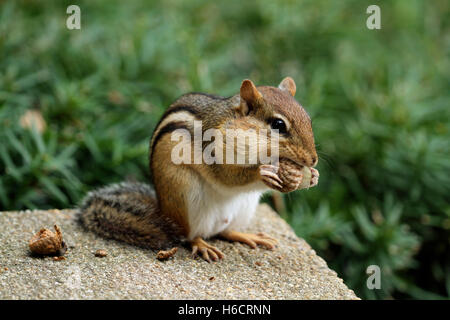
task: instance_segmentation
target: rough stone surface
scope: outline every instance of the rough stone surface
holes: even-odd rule
[[[288,225],[266,205],[260,205],[251,232],[265,232],[279,239],[279,246],[273,252],[260,248],[253,250],[245,245],[218,240],[211,240],[226,256],[223,261],[210,264],[199,259],[192,259],[188,248],[180,248],[173,258],[166,261],[157,261],[155,252],[134,247],[111,240],[107,240],[85,231],[75,222],[75,210],[26,211],[22,212],[0,212],[0,299],[357,299],[353,291],[349,289],[303,239],[299,239]],[[28,240],[42,227],[53,228],[53,224],[60,225],[68,250],[64,259],[58,261],[51,257],[34,257],[29,253]],[[105,250],[107,255],[101,258],[94,255],[99,248]]]

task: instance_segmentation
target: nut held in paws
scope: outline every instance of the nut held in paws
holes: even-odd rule
[[[318,177],[317,170],[304,166],[299,165],[296,163],[288,159],[281,159],[279,165],[279,176],[283,183],[283,187],[277,190],[284,192],[289,192],[300,189],[308,188],[317,184],[317,180],[312,186],[313,173],[313,169],[317,174],[316,181]]]
[[[303,175],[303,178],[301,182],[298,187],[298,189],[301,189],[310,187],[310,184],[312,175],[311,170],[309,167],[304,166],[301,171],[302,171]]]

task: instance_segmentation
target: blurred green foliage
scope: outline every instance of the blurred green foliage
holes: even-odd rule
[[[98,186],[127,179],[148,180],[148,139],[161,113],[178,96],[189,91],[203,91],[227,96],[236,93],[242,80],[249,77],[258,84],[276,85],[287,74],[297,81],[297,98],[310,113],[321,159],[318,166],[321,176],[318,187],[286,195],[286,219],[329,263],[358,295],[365,298],[448,298],[450,294],[450,187],[449,2],[444,0],[426,1],[377,1],[381,8],[382,30],[368,30],[366,8],[374,1],[178,1],[80,1],[82,30],[68,30],[65,26],[68,1],[5,1],[0,7],[0,210],[75,206],[86,191]],[[27,110],[35,110],[43,116],[47,127],[41,132],[19,125]],[[366,268],[373,263],[382,269],[381,290],[368,290]]]

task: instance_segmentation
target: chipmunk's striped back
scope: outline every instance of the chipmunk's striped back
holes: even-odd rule
[[[152,152],[159,141],[165,134],[170,133],[178,129],[186,129],[193,135],[193,120],[202,121],[202,130],[204,131],[217,125],[219,119],[230,117],[233,113],[232,107],[239,103],[239,97],[235,96],[227,98],[203,93],[188,93],[179,98],[164,112],[153,133],[150,146]],[[211,112],[217,115],[213,124],[210,117]]]

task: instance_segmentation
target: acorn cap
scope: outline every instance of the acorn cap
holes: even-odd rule
[[[43,228],[29,240],[29,247],[31,251],[36,254],[45,255],[63,255],[67,249],[67,247],[62,239],[62,234],[60,228],[56,225],[54,225],[55,233],[48,229]]]

